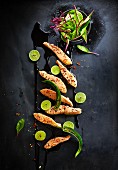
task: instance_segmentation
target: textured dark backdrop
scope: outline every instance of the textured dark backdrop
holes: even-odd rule
[[[96,17],[101,18],[102,24],[98,30],[98,37],[91,43],[94,50],[101,55],[98,57],[91,55],[78,55],[75,50],[74,55],[74,66],[78,60],[81,62],[81,67],[77,67],[77,69],[72,71],[77,75],[79,82],[78,90],[84,91],[87,95],[88,100],[85,104],[81,106],[83,110],[83,114],[79,118],[80,127],[79,131],[83,136],[84,145],[83,152],[75,160],[74,155],[77,148],[77,143],[73,140],[61,146],[58,152],[55,151],[48,154],[47,161],[46,170],[118,170],[118,123],[117,96],[118,92],[117,89],[118,83],[117,78],[118,72],[118,56],[117,37],[118,25],[117,27],[118,19],[118,9],[116,1],[109,0],[109,1],[102,0],[98,1],[97,0],[61,1],[47,0],[40,1],[30,1],[8,2],[6,1],[0,4],[0,170],[35,170],[35,164],[33,160],[34,156],[34,147],[30,147],[34,142],[33,132],[34,134],[34,128],[32,128],[33,120],[32,114],[34,110],[34,89],[33,64],[28,61],[27,53],[34,47],[31,40],[31,32],[36,21],[40,21],[43,29],[47,29],[47,24],[49,24],[49,19],[55,8],[62,5],[77,4],[89,10],[94,9]],[[18,120],[23,117],[26,121],[25,127],[19,137],[16,136],[15,126]],[[17,111],[21,113],[20,117],[16,116]],[[44,53],[41,49],[41,56]],[[42,64],[39,63],[41,69]]]

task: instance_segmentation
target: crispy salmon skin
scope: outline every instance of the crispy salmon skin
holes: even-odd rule
[[[56,100],[56,92],[50,89],[48,89],[46,88],[39,91],[45,96],[53,100]],[[69,105],[69,106],[73,106],[73,104],[69,98],[62,95],[61,96],[61,102],[62,102]]]
[[[59,144],[69,140],[70,139],[70,135],[69,135],[65,137],[56,137],[52,139],[49,140],[44,146],[45,149],[50,149],[55,146]]]
[[[66,65],[71,65],[72,63],[71,59],[57,46],[56,46],[53,44],[47,43],[49,42],[44,42],[43,44],[54,52],[61,62],[65,64]]]

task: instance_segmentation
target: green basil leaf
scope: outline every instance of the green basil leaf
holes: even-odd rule
[[[77,32],[76,34],[76,30],[74,30],[71,34],[71,39],[72,41],[75,37],[76,39]]]
[[[83,16],[81,12],[77,11],[77,16],[78,14],[79,23],[82,19],[83,21]]]
[[[25,122],[26,121],[22,118],[23,119],[20,119],[17,123],[16,127],[17,135],[18,135],[20,131],[24,128]]]
[[[87,43],[87,31],[85,27],[82,34],[82,36],[86,43]]]
[[[75,137],[78,141],[79,143],[79,147],[77,151],[76,152],[75,157],[77,157],[80,153],[82,151],[82,147],[83,143],[81,135],[76,131],[73,129],[69,127],[65,127],[65,125],[62,129],[63,131],[69,133]]]
[[[82,20],[82,23],[81,21],[79,27],[81,27],[81,26],[89,21],[90,21],[92,15],[94,11],[93,11],[84,19],[86,20]]]
[[[86,47],[81,45],[77,45],[77,48],[82,51],[88,53],[92,54],[99,55],[98,53],[92,52],[87,48]]]

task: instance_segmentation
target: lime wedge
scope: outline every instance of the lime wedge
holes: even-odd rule
[[[44,110],[49,110],[51,107],[51,102],[49,100],[45,100],[43,101],[42,101],[41,105],[41,109]]]
[[[55,65],[51,67],[51,73],[55,75],[58,75],[60,72],[60,68],[56,65]]]
[[[68,127],[74,129],[74,123],[70,121],[66,121],[65,123],[64,121],[63,128],[65,127]]]
[[[35,134],[35,139],[41,141],[43,141],[46,137],[46,133],[44,131],[40,130],[41,131],[37,131]]]
[[[31,50],[29,53],[29,57],[31,61],[38,61],[40,57],[40,53],[36,50]]]
[[[76,93],[75,97],[75,101],[78,103],[84,103],[86,101],[86,97],[85,93],[81,92],[77,92],[79,93]]]

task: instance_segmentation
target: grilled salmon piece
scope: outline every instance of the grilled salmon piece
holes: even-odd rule
[[[39,71],[39,73],[42,77],[55,83],[62,93],[66,93],[67,91],[67,89],[65,85],[61,79],[53,75],[49,74],[45,71]]]
[[[82,110],[79,108],[75,108],[63,105],[60,105],[60,106],[56,111],[53,105],[49,110],[46,110],[46,114],[47,113],[51,115],[65,114],[66,115],[76,115],[81,114]]]
[[[44,42],[43,44],[50,49],[56,54],[60,61],[66,65],[71,65],[72,63],[71,59],[57,46],[56,46],[53,44],[47,43],[49,42]]]
[[[77,81],[74,75],[64,66],[63,65],[58,59],[56,62],[58,65],[60,69],[61,73],[63,76],[67,81],[70,85],[76,88],[77,86]]]
[[[56,92],[50,89],[48,89],[46,88],[39,91],[45,96],[53,100],[56,100]],[[73,104],[69,98],[62,95],[61,96],[61,102],[62,102],[71,106],[73,106]]]
[[[69,135],[65,137],[56,137],[52,139],[49,140],[44,146],[45,149],[49,149],[59,144],[69,140],[71,136]]]
[[[53,119],[41,113],[35,113],[33,114],[35,118],[36,119],[42,123],[47,124],[48,124],[54,127],[61,128],[61,124],[60,123],[56,123]]]

